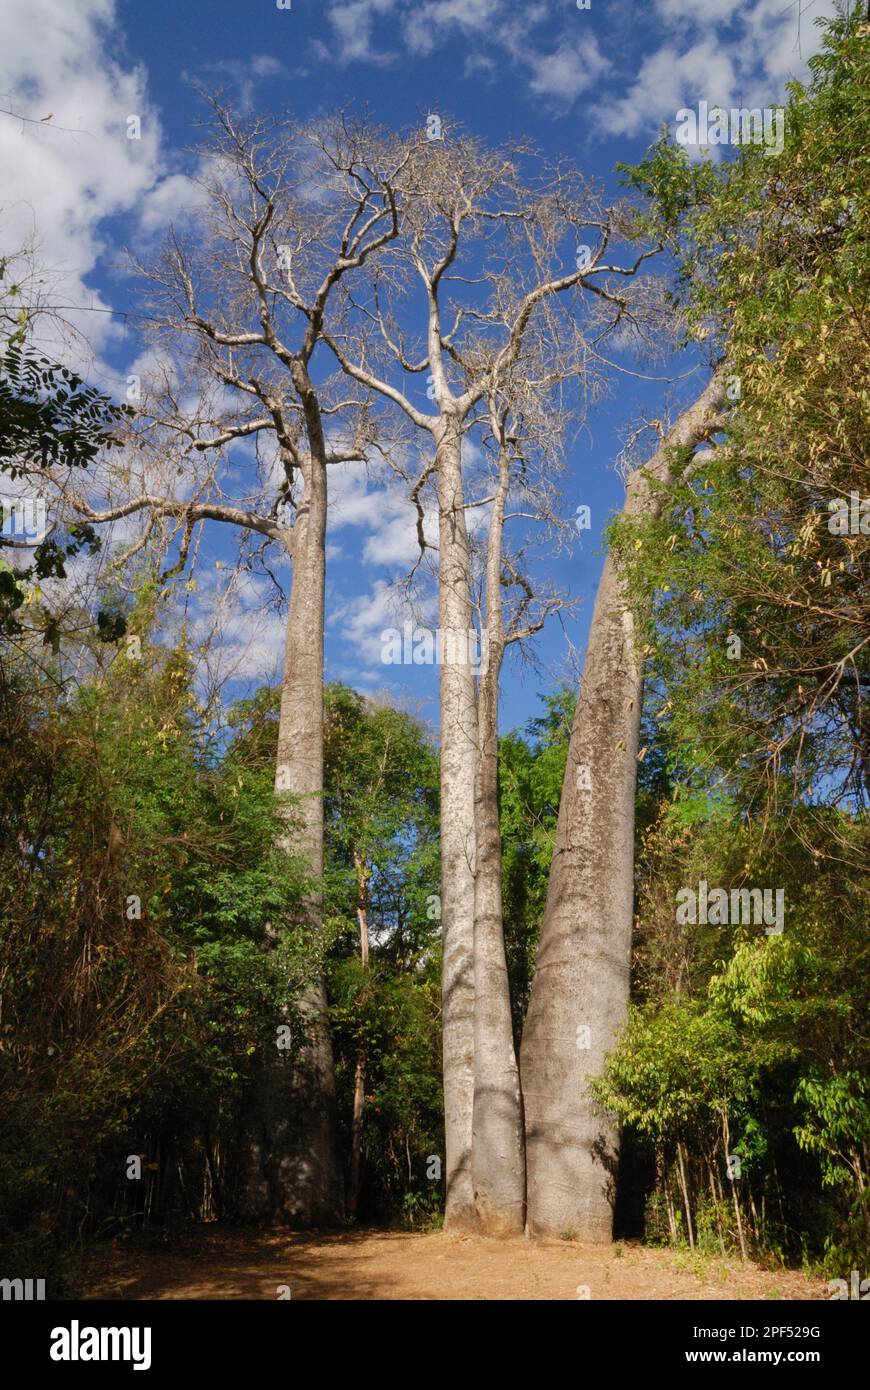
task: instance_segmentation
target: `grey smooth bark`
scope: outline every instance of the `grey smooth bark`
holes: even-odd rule
[[[531,186],[522,183],[515,151],[488,151],[477,141],[446,132],[442,141],[412,135],[407,146],[411,158],[403,187],[401,232],[383,274],[372,278],[368,302],[347,308],[354,332],[324,330],[323,336],[346,375],[395,406],[434,441],[439,509],[439,615],[443,641],[467,642],[471,631],[471,579],[461,466],[461,436],[476,422],[477,408],[489,391],[505,389],[529,340],[535,342],[533,380],[556,383],[584,371],[588,353],[581,331],[555,303],[578,286],[595,295],[596,313],[618,322],[631,309],[618,277],[633,277],[652,251],[641,252],[628,267],[604,261],[612,230],[610,215],[602,212],[584,179],[559,167]],[[472,1167],[475,1053],[474,882],[477,721],[474,672],[469,665],[441,658],[441,805],[444,1077],[446,1170],[445,1228],[459,1231],[476,1225]],[[411,348],[400,328],[406,273],[418,275],[426,295],[425,323]],[[561,245],[582,226],[601,232],[593,257],[565,263]],[[428,373],[434,412],[419,410],[405,393],[404,380]],[[425,550],[420,489],[431,471],[429,463],[410,494],[418,506],[418,537]],[[453,283],[486,286],[478,295],[456,294]],[[381,344],[372,339],[372,325],[380,332]],[[451,326],[441,320],[446,307]],[[489,1036],[484,1023],[477,1035]],[[401,370],[403,388],[394,382]]]
[[[469,1229],[476,1224],[471,1168],[475,998],[474,958],[475,844],[474,804],[477,739],[475,677],[467,648],[473,624],[470,591],[471,560],[465,516],[461,459],[461,421],[449,414],[442,416],[436,441],[436,458],[439,510],[439,623],[442,639],[440,678],[441,734],[440,749],[443,958],[442,993],[447,1220],[452,1230]]]
[[[246,1135],[240,1214],[249,1219],[282,1220],[299,1227],[335,1224],[343,1218],[343,1183],[336,1148],[336,1102],[332,1051],[323,981],[319,973],[295,1000],[305,1031],[305,1042],[297,1059],[275,1047],[266,1053],[259,1068]],[[275,786],[276,794],[289,793],[294,797],[288,813],[297,822],[282,843],[288,852],[300,854],[315,879],[322,879],[324,844],[323,807],[323,650],[327,489],[326,466],[313,456],[315,450],[326,459],[318,408],[309,384],[301,383],[311,450],[303,466],[304,490],[290,539],[292,584],[286,633]],[[321,926],[321,902],[315,895],[306,904],[307,925],[315,942]]]
[[[486,665],[480,680],[478,695],[478,751],[475,796],[476,842],[476,872],[474,890],[474,1072],[472,1166],[475,1205],[481,1233],[498,1237],[521,1234],[525,1224],[525,1155],[521,1090],[513,1037],[510,995],[503,934],[502,857],[498,802],[498,702],[500,673],[505,646],[501,584],[502,540],[505,504],[509,485],[508,459],[501,453],[498,487],[492,504],[486,561]]]
[[[634,885],[634,836],[637,754],[643,686],[642,668],[635,649],[633,616],[615,558],[611,553],[606,560],[596,599],[562,791],[548,894],[521,1051],[521,1072],[526,1120],[528,1229],[534,1235],[559,1235],[569,1231],[586,1242],[610,1241],[620,1138],[616,1122],[597,1107],[588,1092],[588,1080],[601,1074],[607,1055],[626,1019],[629,991]],[[671,446],[693,447],[717,430],[723,397],[718,375],[683,414],[646,467],[632,474],[627,487],[624,516],[655,514],[660,501],[649,479],[668,480]]]

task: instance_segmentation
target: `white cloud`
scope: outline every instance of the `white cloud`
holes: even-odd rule
[[[237,105],[243,110],[249,111],[253,108],[258,81],[286,73],[285,65],[271,54],[254,54],[242,60],[230,59],[207,63],[203,70],[211,78],[216,75],[222,87],[227,78],[235,89]]]
[[[375,635],[380,639],[381,631],[401,620],[401,606],[396,589],[384,580],[376,580],[372,592],[360,595],[334,607],[328,620],[330,629],[339,629],[342,636],[352,643],[362,645]]]
[[[363,463],[333,465],[329,470],[329,533],[348,527],[361,527],[370,532],[363,543],[362,558],[366,564],[409,570],[420,556],[416,528],[416,511],[408,498],[407,489],[398,483],[383,485],[371,482]],[[437,542],[437,514],[431,506],[424,509],[424,537],[431,544]]]
[[[411,51],[423,55],[427,54],[452,31],[457,30],[467,36],[484,34],[493,35],[503,7],[502,0],[428,0],[428,2],[414,6],[411,14],[405,18],[403,29],[406,41]]]
[[[400,628],[405,621],[422,622],[434,626],[437,622],[437,600],[433,594],[422,603],[410,604],[404,591],[383,580],[376,580],[371,591],[333,606],[328,619],[328,628],[355,647],[360,663],[378,664],[381,659],[382,635],[385,630]]]
[[[205,191],[187,175],[175,174],[166,177],[145,193],[139,208],[139,228],[145,234],[154,233],[163,234],[171,224],[177,223],[190,216],[207,202]]]
[[[534,31],[552,16],[552,7],[542,3],[525,3],[519,7],[510,0],[423,0],[403,13],[401,31],[405,46],[416,57],[426,57],[441,45],[458,36],[467,42],[464,73],[494,72],[503,64],[505,56],[527,71],[531,94],[571,105],[611,64],[600,52],[595,35],[566,32],[560,40],[546,44]],[[396,0],[343,0],[326,11],[336,42],[331,46],[319,42],[314,46],[320,58],[345,64],[352,61],[389,61],[397,55],[376,47],[374,35],[376,20],[394,12]]]
[[[120,249],[106,243],[99,227],[104,218],[130,210],[157,181],[160,173],[160,125],[147,97],[145,72],[140,66],[124,65],[112,55],[120,48],[114,29],[114,0],[78,0],[75,6],[59,5],[53,0],[8,0],[0,9],[0,104],[28,120],[0,114],[0,185],[4,189],[0,236],[4,251],[14,251],[33,240],[39,263],[49,269],[59,303],[99,309],[111,307],[85,283],[101,254],[119,259]],[[97,354],[122,328],[109,314],[67,309],[64,316],[89,338]],[[127,139],[129,115],[140,118],[141,139]]]
[[[391,62],[396,55],[387,51],[377,50],[372,43],[373,32],[376,18],[387,14],[394,9],[395,0],[348,0],[327,7],[327,15],[334,39],[331,45],[316,40],[314,45],[317,55],[327,61],[335,62],[343,66],[356,61],[363,61],[381,63]]]
[[[274,683],[280,678],[284,647],[286,626],[285,618],[277,613],[247,612],[240,614],[234,614],[224,622],[218,644],[209,653],[210,668],[218,683],[228,680],[253,680]]]
[[[769,107],[784,102],[786,81],[807,76],[807,59],[820,49],[821,37],[818,27],[778,0],[759,0],[736,11],[727,0],[706,0],[702,7],[695,0],[657,0],[656,11],[676,33],[668,33],[663,44],[645,58],[626,95],[617,101],[599,100],[598,122],[601,129],[612,135],[655,135],[663,121],[673,125],[678,110],[706,99],[708,105]],[[822,0],[813,7],[812,19],[831,15],[834,11],[833,0]]]
[[[705,0],[701,6],[695,0],[655,0],[655,8],[657,13],[665,22],[682,26],[692,25],[702,27],[714,27],[721,23],[730,21],[734,12],[733,0]]]
[[[555,99],[570,105],[585,91],[592,86],[612,64],[601,54],[594,34],[562,41],[556,49],[548,53],[531,50],[516,55],[527,65],[530,74],[529,83],[531,92],[536,95]]]
[[[768,106],[782,102],[787,79],[806,76],[806,61],[820,46],[820,32],[813,20],[834,14],[835,0],[814,0],[810,12],[779,0],[752,0],[736,8],[731,0],[657,0],[630,32],[632,52],[602,53],[603,31],[597,34],[567,0],[561,7],[513,0],[424,0],[403,8],[393,0],[337,0],[326,9],[334,42],[314,45],[320,58],[337,63],[391,61],[398,55],[377,45],[377,21],[390,20],[382,28],[393,42],[397,16],[402,10],[400,34],[408,51],[418,58],[428,57],[440,46],[459,35],[467,44],[462,70],[466,78],[495,73],[507,60],[526,73],[529,94],[567,108],[597,87],[598,128],[610,134],[655,136],[663,121],[673,122],[678,108],[701,99],[729,106]],[[622,66],[632,61],[635,43],[647,47],[639,68]],[[610,92],[600,90],[607,79]]]
[[[705,96],[711,102],[729,105],[735,82],[735,68],[724,50],[712,38],[703,40],[681,54],[675,46],[665,46],[643,61],[634,84],[625,98],[617,102],[602,102],[599,106],[599,124],[610,134],[635,135],[642,132],[654,135],[661,120],[673,121],[678,110]]]
[[[194,645],[201,644],[200,658],[211,682],[219,684],[232,680],[276,681],[280,676],[283,657],[286,627],[286,612],[278,612],[268,601],[274,594],[270,580],[239,571],[213,570],[203,567],[197,571],[197,592],[189,607],[188,631]]]

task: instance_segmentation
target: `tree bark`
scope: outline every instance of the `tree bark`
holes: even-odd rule
[[[472,618],[470,591],[470,552],[465,518],[461,463],[461,423],[454,415],[444,414],[435,440],[439,511],[439,624],[443,641],[440,671],[441,771],[442,946],[443,950],[442,1003],[446,1192],[445,1229],[472,1229],[476,1223],[471,1165],[474,1082],[474,888],[475,841],[474,810],[477,730],[475,676],[467,657]],[[467,660],[458,659],[464,649]]]
[[[257,1078],[246,1138],[240,1214],[248,1219],[282,1221],[300,1228],[333,1224],[343,1219],[343,1185],[336,1144],[336,1104],[333,1057],[323,976],[319,973],[294,1001],[305,1031],[305,1043],[296,1061],[273,1045],[266,1051]],[[327,482],[324,450],[316,405],[301,392],[306,409],[316,417],[308,421],[311,449],[304,467],[305,493],[298,508],[291,538],[292,577],[278,733],[275,794],[291,793],[295,798],[287,817],[301,821],[279,841],[286,850],[300,855],[317,885],[322,880],[324,847],[323,810],[323,653]],[[320,946],[322,907],[317,889],[306,903],[306,920],[315,952]]]
[[[491,514],[486,566],[486,609],[487,663],[480,680],[478,695],[478,750],[475,799],[476,865],[474,892],[474,1082],[472,1168],[475,1205],[481,1234],[505,1236],[522,1233],[525,1220],[525,1155],[521,1091],[513,1035],[509,985],[503,935],[502,852],[498,805],[498,705],[500,674],[505,644],[501,591],[503,516],[509,481],[507,462],[503,457]]]
[[[528,1228],[535,1235],[558,1235],[569,1228],[582,1241],[610,1241],[620,1140],[617,1123],[594,1103],[587,1089],[590,1078],[598,1077],[627,1015],[634,891],[634,820],[638,743],[643,686],[641,665],[634,648],[634,620],[613,553],[606,558],[596,600],[564,778],[546,906],[521,1051],[521,1071],[526,1124]],[[669,480],[670,446],[694,446],[716,430],[723,386],[718,373],[695,403],[683,413],[648,465],[630,476],[623,515],[655,515],[659,503],[649,479]]]

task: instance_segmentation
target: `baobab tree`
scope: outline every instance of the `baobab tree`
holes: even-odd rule
[[[627,1017],[634,893],[634,839],[638,746],[643,688],[643,664],[635,644],[635,617],[616,554],[609,552],[597,592],[563,785],[546,903],[521,1051],[521,1071],[526,1123],[528,1227],[533,1235],[558,1235],[569,1229],[585,1241],[611,1241],[619,1142],[617,1125],[594,1102],[587,1083],[602,1073],[605,1059]],[[655,516],[673,469],[692,466],[694,451],[722,428],[725,386],[718,371],[696,401],[682,413],[647,464],[629,474],[622,516]]]
[[[559,470],[565,423],[547,389],[559,384],[525,349],[509,382],[487,399],[489,433],[485,442],[493,457],[494,480],[484,550],[482,646],[487,655],[478,686],[478,742],[475,796],[474,984],[475,988],[472,1177],[479,1228],[488,1234],[507,1235],[521,1233],[525,1224],[525,1141],[520,1078],[513,1037],[511,1002],[505,951],[502,890],[502,848],[498,801],[498,722],[500,675],[509,646],[524,642],[542,629],[548,617],[569,602],[551,589],[536,593],[522,565],[527,556],[507,551],[504,524],[513,516],[545,524],[551,542],[559,532],[553,477]],[[519,513],[507,513],[513,486]],[[532,476],[533,458],[539,476]]]
[[[319,371],[315,361],[325,310],[343,278],[356,272],[398,234],[397,188],[408,154],[391,139],[336,119],[305,128],[278,117],[242,121],[233,110],[212,99],[211,136],[201,153],[195,211],[185,235],[172,232],[157,264],[138,267],[147,283],[148,321],[169,365],[139,424],[138,450],[128,453],[138,489],[114,474],[102,506],[77,494],[68,501],[92,523],[109,523],[142,511],[147,518],[141,546],[155,525],[173,521],[179,529],[178,567],[185,564],[197,523],[218,520],[275,544],[291,566],[274,790],[286,825],[280,845],[302,858],[311,885],[305,923],[313,956],[322,956],[320,886],[323,869],[323,656],[327,469],[331,464],[368,458],[373,447],[363,393]],[[294,1059],[269,1042],[264,1046],[244,1139],[239,1212],[250,1218],[316,1225],[343,1218],[342,1176],[335,1145],[333,1062],[322,973],[318,970],[291,1004],[304,1024],[304,1043]],[[256,460],[244,459],[250,484],[244,497],[230,502],[226,492],[245,443],[256,445]],[[184,480],[179,496],[166,481],[174,469]],[[273,924],[270,945],[278,939],[283,924]]]
[[[347,377],[398,410],[431,444],[433,452],[413,490],[416,498],[428,474],[434,471],[438,505],[439,624],[446,658],[440,668],[443,981],[443,1050],[447,1197],[445,1219],[448,1229],[479,1227],[471,1170],[475,1079],[475,797],[479,732],[475,672],[468,654],[472,629],[472,555],[465,512],[477,503],[466,498],[462,445],[487,412],[487,400],[509,380],[530,334],[547,342],[550,363],[576,364],[580,343],[591,353],[595,341],[633,316],[626,285],[657,247],[611,259],[611,244],[635,237],[633,220],[625,207],[604,208],[590,184],[570,165],[545,166],[526,148],[492,150],[442,123],[441,138],[431,141],[423,131],[405,137],[406,164],[399,232],[361,279],[343,296],[344,321],[327,322],[323,335]],[[503,1036],[491,1045],[507,1057],[512,1049],[509,1016],[501,1009],[488,1020]],[[421,378],[432,408],[425,408],[407,388],[406,377]]]

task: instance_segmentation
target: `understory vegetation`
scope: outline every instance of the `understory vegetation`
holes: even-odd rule
[[[791,89],[782,156],[749,144],[733,160],[693,162],[664,138],[640,165],[621,171],[637,217],[628,235],[668,256],[669,311],[681,334],[729,384],[726,407],[701,452],[668,446],[669,470],[649,482],[654,505],[614,518],[607,537],[635,618],[635,645],[645,678],[634,806],[634,925],[628,1022],[590,1086],[597,1107],[618,1119],[624,1137],[615,1235],[842,1274],[870,1262],[870,512],[849,510],[849,499],[870,497],[870,127],[868,41],[857,20],[835,20],[808,86]],[[192,518],[175,567],[149,546],[111,553],[127,574],[124,587],[106,570],[87,602],[73,597],[72,571],[100,553],[98,523],[68,522],[25,556],[0,548],[0,1248],[63,1291],[85,1248],[239,1216],[245,1126],[264,1053],[291,1070],[309,1053],[312,991],[325,987],[346,1224],[437,1228],[444,1214],[446,1173],[442,1056],[444,777],[436,731],[412,709],[332,680],[323,685],[322,876],[294,841],[312,802],[282,786],[282,688],[264,684],[225,704],[204,691],[198,645],[180,615]],[[519,1056],[543,921],[578,698],[576,688],[549,683],[535,720],[497,737],[501,915],[514,1053]],[[124,411],[37,355],[14,304],[5,315],[0,424],[5,480],[87,470],[130,427]],[[496,581],[524,592],[516,572],[497,553]],[[778,903],[779,918],[762,915],[753,893]]]

